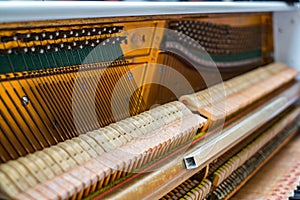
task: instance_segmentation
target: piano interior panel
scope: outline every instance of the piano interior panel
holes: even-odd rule
[[[254,73],[257,68],[273,62],[272,14],[268,13],[165,15],[150,16],[40,21],[32,22],[0,23],[0,176],[5,179],[8,193],[0,195],[22,198],[79,198],[86,197],[92,192],[94,196],[104,192],[109,192],[111,187],[134,175],[139,170],[155,166],[156,162],[206,133],[207,125],[215,120],[212,113],[206,115],[201,111],[210,112],[210,104],[197,109],[200,113],[193,113],[184,105],[176,100],[181,96],[196,92],[205,93],[205,88],[225,82],[228,92],[240,96],[244,95],[245,102],[239,104],[228,98],[235,110],[229,110],[230,117],[281,87],[288,82],[291,82],[297,72],[287,69],[280,72],[269,71],[275,78],[268,78],[267,85],[276,78],[280,79],[275,85],[260,88],[256,91],[252,88],[253,96],[239,93],[238,88],[249,89],[252,83],[260,87],[265,80],[258,80],[253,76],[243,80],[243,75],[250,71]],[[193,177],[187,177],[183,184],[173,191],[165,191],[164,199],[184,197],[201,193],[201,199],[210,194],[214,182],[207,175],[212,171],[201,169]],[[191,87],[185,87],[173,73],[179,73]],[[236,77],[241,81],[250,83],[244,88],[240,82],[229,83]],[[200,104],[205,103],[207,99],[201,97]],[[220,98],[217,106],[223,103]],[[196,194],[189,194],[190,189]],[[8,172],[16,172],[15,176]],[[132,156],[133,151],[138,155]]]

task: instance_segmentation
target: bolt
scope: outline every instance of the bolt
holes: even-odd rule
[[[134,77],[133,76],[132,72],[129,72],[128,74],[128,78],[129,80],[133,80]]]
[[[23,96],[21,99],[21,102],[23,106],[27,106],[29,103],[29,98],[27,96]]]
[[[160,68],[159,66],[158,71],[160,74],[163,72],[163,68],[161,67]]]
[[[54,119],[53,122],[53,124],[55,128],[59,128],[59,125],[56,119]]]

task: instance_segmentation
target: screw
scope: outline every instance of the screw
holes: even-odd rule
[[[23,96],[21,99],[21,101],[23,106],[27,106],[29,103],[29,98],[27,96]]]
[[[134,77],[133,76],[132,72],[129,72],[128,74],[128,78],[129,80],[133,80]]]
[[[163,68],[161,67],[160,68],[159,66],[158,71],[160,74],[163,72]]]
[[[82,83],[81,85],[81,89],[82,91],[86,91],[87,89],[87,87],[85,83]]]
[[[131,98],[127,97],[125,99],[126,104],[129,105],[130,101],[130,99]]]
[[[56,119],[54,119],[53,122],[53,124],[55,128],[59,128],[59,125]]]

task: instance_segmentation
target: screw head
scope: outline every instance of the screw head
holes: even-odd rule
[[[21,102],[23,106],[27,106],[29,103],[29,98],[27,96],[23,96],[21,99]]]

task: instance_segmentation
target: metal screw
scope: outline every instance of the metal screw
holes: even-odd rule
[[[53,122],[53,124],[55,128],[59,128],[59,125],[56,119],[54,119]]]
[[[128,106],[130,102],[130,98],[126,97],[125,100],[125,101]]]
[[[81,85],[81,89],[82,91],[86,91],[87,89],[87,87],[85,83],[82,83]]]
[[[132,72],[129,72],[128,74],[128,78],[129,80],[133,80],[134,77],[133,76]]]
[[[23,96],[21,99],[21,101],[23,106],[27,106],[29,103],[29,98],[27,96]]]
[[[163,72],[163,68],[161,67],[159,67],[158,70],[159,73],[162,73]]]

